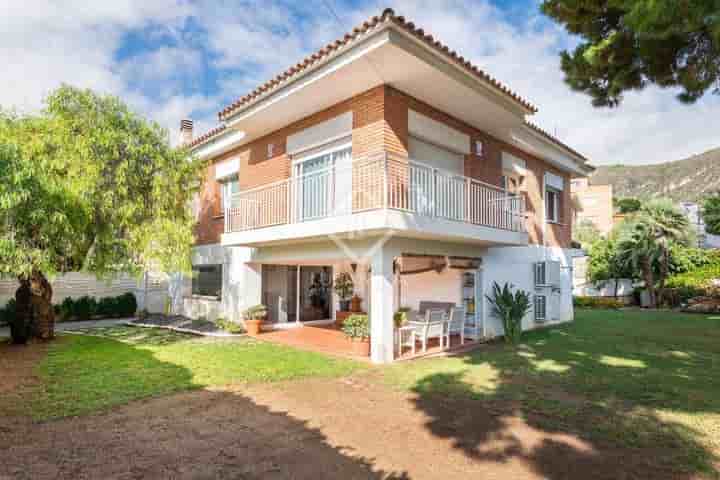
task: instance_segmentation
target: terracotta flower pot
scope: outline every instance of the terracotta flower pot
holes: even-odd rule
[[[259,334],[261,330],[262,320],[256,319],[252,319],[250,320],[245,320],[245,326],[249,335],[257,335]]]
[[[352,351],[354,355],[359,356],[366,357],[370,355],[370,343],[369,339],[352,338]]]
[[[351,298],[350,305],[350,311],[356,313],[360,312],[361,310],[361,298],[356,295],[355,295]]]

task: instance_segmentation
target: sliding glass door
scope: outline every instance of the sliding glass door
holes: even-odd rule
[[[284,324],[288,323],[327,320],[331,320],[332,296],[331,292],[332,272],[332,267],[325,266],[270,265],[265,264],[262,269],[262,293],[263,303],[268,309],[268,322]]]
[[[335,212],[338,196],[336,192],[343,192],[347,188],[344,179],[351,164],[351,147],[344,146],[337,149],[304,156],[297,160],[294,169],[295,183],[296,187],[297,209],[296,213],[298,221],[303,221],[327,217]]]

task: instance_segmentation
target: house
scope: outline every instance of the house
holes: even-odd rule
[[[571,181],[571,193],[575,198],[577,203],[575,211],[575,226],[585,221],[591,222],[603,236],[608,235],[611,231],[615,222],[614,220],[613,193],[612,185],[590,185],[587,178],[576,178]]]
[[[494,282],[508,282],[533,294],[534,309],[524,320],[524,328],[572,320],[571,227],[570,179],[583,177],[593,170],[579,153],[525,119],[537,111],[533,105],[410,22],[388,9],[218,112],[220,126],[193,139],[191,122],[182,122],[183,135],[194,154],[210,160],[198,205],[197,243],[193,260],[196,275],[173,295],[173,308],[189,315],[238,319],[245,308],[262,302],[269,307],[268,327],[278,329],[331,322],[335,318],[339,300],[330,286],[335,275],[347,271],[371,321],[371,359],[378,363],[393,361],[394,313],[400,306],[418,310],[421,302],[447,302],[463,306],[481,338],[502,334],[501,322],[489,313],[486,298]]]
[[[691,227],[695,230],[697,237],[697,244],[698,248],[704,248],[708,249],[715,248],[720,248],[720,236],[707,233],[706,225],[702,216],[702,210],[701,206],[693,202],[681,202],[679,205],[681,210],[685,215],[687,217]]]

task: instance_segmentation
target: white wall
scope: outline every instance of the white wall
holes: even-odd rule
[[[401,306],[410,308],[414,310],[418,310],[420,301],[451,302],[457,305],[462,305],[462,270],[452,269],[446,269],[440,273],[434,271],[411,275],[404,275],[400,276],[400,291]]]
[[[261,303],[260,266],[252,263],[253,249],[242,247],[224,247],[219,244],[194,247],[192,255],[192,265],[213,264],[223,264],[223,285],[221,303],[205,298],[192,297],[191,286],[191,277],[178,274],[173,275],[168,288],[173,313],[184,315],[193,318],[204,316],[211,320],[221,316],[231,320],[239,321],[243,310],[251,306]]]
[[[130,292],[135,294],[138,304],[138,309],[146,308],[152,312],[162,312],[165,307],[168,286],[167,279],[161,274],[150,274],[147,289],[144,284],[144,277],[139,279],[125,274],[112,279],[106,280],[97,279],[94,275],[80,272],[70,272],[56,276],[51,281],[53,292],[53,303],[60,304],[67,296],[75,299],[85,296],[98,298],[118,296]],[[15,294],[18,284],[16,279],[0,279],[0,306],[4,306]],[[147,298],[147,306],[143,304]]]
[[[511,247],[489,248],[483,256],[483,277],[485,294],[491,294],[494,281],[501,286],[507,282],[515,287],[529,292],[534,295],[536,291],[534,283],[533,264],[540,261],[559,261],[561,266],[560,273],[560,299],[557,323],[570,321],[574,318],[572,298],[572,250],[553,247],[533,246],[526,247]],[[490,314],[490,308],[486,299],[484,301],[486,336],[497,336],[503,333],[502,322]],[[534,313],[532,309],[523,320],[523,329],[529,329],[536,327],[534,320]],[[543,325],[552,324],[549,318]],[[548,299],[548,309],[550,308],[550,299]],[[548,310],[548,317],[552,313]]]

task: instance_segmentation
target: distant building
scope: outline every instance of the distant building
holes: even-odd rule
[[[576,225],[586,220],[588,220],[593,223],[603,236],[609,234],[613,227],[614,222],[613,217],[613,194],[612,185],[589,185],[588,178],[579,178],[571,180],[571,193],[577,200],[578,205],[575,211],[575,219]]]
[[[700,248],[720,248],[720,236],[707,233],[705,223],[702,217],[701,207],[697,203],[689,202],[681,202],[680,207],[697,233],[697,246]]]

